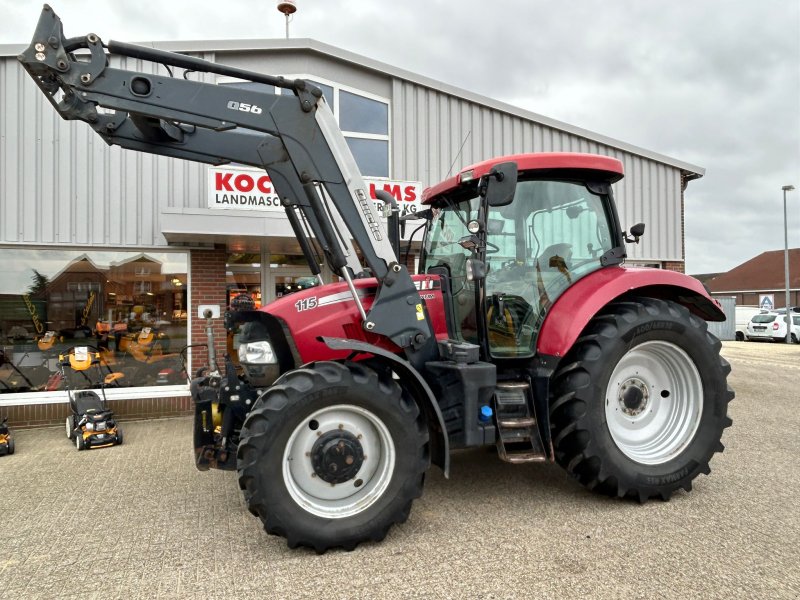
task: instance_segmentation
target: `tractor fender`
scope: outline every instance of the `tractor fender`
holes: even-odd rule
[[[537,341],[537,354],[564,357],[591,319],[608,303],[629,296],[650,297],[674,301],[688,308],[691,312],[707,321],[725,321],[725,316],[718,302],[711,297],[703,285],[695,278],[676,272],[660,269],[614,266],[598,270],[580,279],[560,296],[549,310],[540,331]]]
[[[318,338],[331,349],[338,351],[351,351],[355,353],[371,354],[379,361],[390,367],[399,377],[404,387],[412,394],[426,417],[430,434],[431,458],[432,463],[441,468],[445,477],[449,479],[449,441],[445,424],[440,408],[431,389],[421,375],[409,362],[387,350],[371,344],[357,340],[326,337]]]

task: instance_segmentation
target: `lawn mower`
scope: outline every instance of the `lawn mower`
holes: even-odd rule
[[[7,417],[0,422],[0,456],[14,454],[15,449],[14,442],[7,424]]]
[[[123,434],[113,417],[113,412],[108,408],[105,393],[105,386],[115,383],[121,374],[112,372],[107,366],[108,374],[103,375],[103,364],[99,350],[92,347],[83,346],[69,348],[64,354],[60,354],[58,363],[68,394],[71,414],[66,417],[65,428],[67,437],[75,442],[77,450],[81,450],[123,444]],[[74,373],[81,374],[92,387],[99,387],[102,396],[92,389],[74,390]],[[94,382],[88,373],[96,372],[98,381]],[[67,376],[72,370],[73,376]]]

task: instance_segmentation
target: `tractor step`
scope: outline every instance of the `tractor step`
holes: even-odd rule
[[[495,410],[498,433],[497,440],[498,454],[503,461],[515,464],[531,462],[543,462],[547,459],[538,429],[537,423],[533,408],[531,388],[529,382],[498,382],[495,393]]]
[[[508,419],[498,420],[498,425],[502,428],[528,428],[532,427],[536,425],[535,419],[531,418],[514,418]]]

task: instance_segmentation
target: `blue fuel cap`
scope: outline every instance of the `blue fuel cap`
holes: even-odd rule
[[[480,408],[479,420],[482,422],[487,422],[491,420],[493,413],[493,411],[491,407],[485,405]]]

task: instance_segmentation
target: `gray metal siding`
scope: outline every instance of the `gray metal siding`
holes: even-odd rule
[[[370,70],[355,68],[351,65],[314,52],[294,50],[290,52],[280,51],[268,54],[251,52],[227,52],[216,55],[218,62],[226,65],[276,76],[295,76],[299,74],[313,76],[388,99],[392,90],[391,82],[386,76]]]
[[[719,339],[725,341],[730,341],[735,340],[736,324],[736,297],[715,297],[720,302],[722,309],[726,316],[726,320],[721,322],[708,322],[708,331]]]
[[[205,202],[206,167],[198,164],[108,147],[86,123],[68,122],[61,119],[15,59],[3,58],[0,62],[0,243],[105,246],[128,248],[165,246],[166,242],[160,232],[160,207],[197,207]],[[113,57],[111,65],[149,73],[162,68],[138,60]]]
[[[617,158],[623,162],[626,177],[615,186],[615,195],[623,228],[641,221],[647,224],[646,233],[639,245],[629,246],[630,258],[638,260],[682,261],[681,214],[681,173],[679,169],[528,120],[400,79],[394,79],[392,115],[392,175],[432,184],[456,172],[462,167],[493,156],[536,151],[599,153]]]
[[[50,244],[130,248],[166,246],[161,230],[161,209],[206,209],[206,166],[108,147],[86,124],[62,121],[13,57],[1,57],[0,62],[0,244]],[[682,260],[680,169],[630,152],[426,86],[300,51],[267,53],[226,53],[221,62],[278,73],[298,70],[391,99],[391,176],[431,184],[466,165],[489,157],[527,151],[564,151],[601,153],[621,159],[627,175],[615,188],[623,227],[643,220],[648,227],[640,245],[628,247],[632,258],[643,260]],[[132,59],[112,57],[112,65],[146,72],[164,68]],[[203,57],[213,61],[214,53],[204,53]]]

